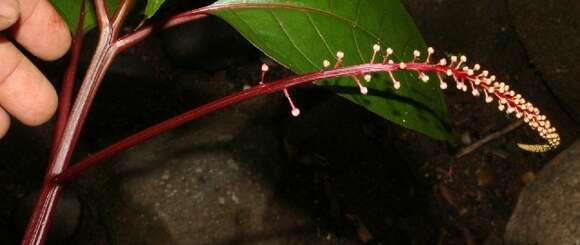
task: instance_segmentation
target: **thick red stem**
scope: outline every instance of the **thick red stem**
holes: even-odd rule
[[[443,65],[437,65],[425,63],[410,63],[404,64],[404,68],[399,64],[365,64],[311,73],[279,80],[266,84],[262,83],[254,87],[222,98],[209,103],[148,128],[108,147],[74,165],[58,176],[56,176],[56,181],[62,183],[70,181],[88,169],[124,150],[164,132],[179,126],[187,122],[223,108],[257,96],[281,91],[290,87],[296,86],[315,81],[339,77],[350,77],[379,72],[389,73],[401,70],[408,71],[415,71],[421,74],[428,72],[433,72],[439,74],[444,74],[450,69],[454,78],[461,83],[468,82],[473,86],[486,90],[491,86],[484,83],[474,84],[479,77],[474,74],[470,75],[463,71]],[[516,111],[526,114],[534,114],[535,112],[519,108],[513,100],[514,98],[506,92],[495,91],[493,94],[497,99],[505,99],[510,106],[515,107]],[[531,120],[536,121],[538,117],[535,117]]]
[[[61,187],[54,183],[53,178],[61,173],[67,166],[78,138],[80,132],[81,126],[84,122],[89,107],[95,94],[97,88],[104,74],[112,59],[111,50],[105,45],[96,50],[102,55],[95,57],[97,59],[89,69],[78,94],[67,122],[60,141],[57,146],[54,157],[51,160],[46,173],[44,182],[39,195],[24,237],[22,244],[38,245],[43,244],[55,210],[60,192]]]
[[[54,182],[54,177],[62,173],[64,169],[68,166],[70,159],[86,117],[88,111],[100,83],[108,67],[117,53],[115,42],[115,37],[119,29],[120,24],[113,29],[110,23],[104,0],[95,0],[95,6],[100,29],[100,35],[98,44],[90,66],[88,68],[63,131],[62,136],[58,142],[54,156],[51,161],[46,172],[44,181],[34,209],[23,238],[22,244],[31,245],[37,245],[44,244],[55,211],[57,206],[62,187],[58,184]],[[113,20],[115,24],[117,18],[124,19],[128,12],[128,8],[123,6],[130,4],[131,0],[124,0],[119,8],[123,11],[117,11]]]
[[[72,101],[72,94],[80,57],[81,48],[83,44],[84,36],[83,26],[86,13],[85,8],[85,0],[83,0],[79,17],[79,22],[72,42],[70,54],[70,59],[62,81],[60,94],[59,97],[59,105],[57,118],[53,134],[51,153],[50,159],[52,159],[56,153],[57,147],[63,132],[66,125],[66,119],[68,118]]]
[[[342,77],[379,72],[395,71],[399,69],[399,65],[395,64],[364,64],[359,65],[312,73],[283,79],[268,83],[261,84],[252,88],[241,91],[214,101],[143,130],[116,143],[100,151],[73,165],[56,178],[58,183],[70,181],[88,169],[124,150],[129,148],[137,144],[190,121],[225,107],[262,95],[281,91],[287,88],[304,84],[315,81],[338,77]],[[427,72],[436,70],[438,66],[427,64],[409,64],[407,69]]]

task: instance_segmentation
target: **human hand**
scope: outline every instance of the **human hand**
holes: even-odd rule
[[[40,125],[52,117],[57,107],[58,101],[55,89],[47,79],[4,35],[10,35],[18,43],[32,54],[44,60],[54,60],[60,58],[70,48],[71,38],[70,33],[65,23],[57,12],[47,0],[0,0],[0,32],[0,48],[0,138],[4,136],[10,125],[10,115],[24,124],[32,126]]]

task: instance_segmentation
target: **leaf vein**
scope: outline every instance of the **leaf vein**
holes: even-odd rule
[[[354,28],[352,28],[353,40],[358,54],[360,58],[360,63],[364,62],[363,54],[362,53],[359,44],[358,39],[356,33],[356,29]]]
[[[270,11],[270,13],[285,35],[286,37],[295,49],[312,65],[315,70],[317,67],[316,63],[315,63],[307,56],[306,55],[302,49],[300,49],[293,39],[291,37],[279,18],[275,15],[273,11]]]
[[[358,0],[356,10],[356,14],[354,22],[357,23],[359,22],[360,12],[361,4],[361,0]]]
[[[383,13],[379,25],[379,37],[382,37],[384,35],[385,31],[385,19],[386,19],[388,15],[385,13]]]
[[[330,56],[332,57],[334,54],[326,39],[322,34],[319,29],[314,22],[311,15],[309,14],[307,14],[308,18],[309,21],[318,35],[329,52]]]

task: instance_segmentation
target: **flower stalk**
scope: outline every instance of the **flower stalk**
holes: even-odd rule
[[[456,88],[466,93],[471,87],[471,94],[476,97],[480,97],[483,92],[486,104],[497,100],[499,110],[522,120],[538,132],[540,136],[546,140],[546,144],[536,145],[518,144],[519,147],[525,150],[535,152],[545,152],[558,146],[561,140],[555,129],[545,115],[540,114],[539,110],[504,83],[496,81],[495,77],[485,70],[481,70],[481,66],[477,64],[470,68],[466,65],[467,58],[452,56],[449,63],[446,59],[441,59],[438,63],[434,64],[429,60],[434,52],[434,48],[428,48],[427,52],[428,56],[423,62],[419,62],[420,55],[419,51],[414,52],[413,62],[406,63],[402,61],[397,63],[388,57],[393,54],[393,50],[389,48],[385,51],[383,63],[375,63],[373,58],[370,63],[345,67],[340,67],[345,54],[339,50],[336,55],[336,62],[332,69],[327,68],[332,64],[327,60],[323,61],[321,71],[286,78],[267,83],[265,78],[268,67],[263,64],[260,83],[256,86],[216,100],[141,131],[102,150],[75,164],[56,177],[57,183],[64,183],[70,181],[88,169],[130,147],[183,124],[212,112],[254,97],[281,91],[288,100],[291,109],[290,113],[294,116],[299,116],[300,111],[291,98],[288,92],[288,88],[327,79],[346,77],[352,78],[357,86],[361,88],[361,94],[366,94],[365,87],[360,84],[359,76],[363,76],[365,81],[370,82],[370,73],[387,73],[392,81],[394,90],[398,90],[402,84],[394,78],[394,72],[416,72],[419,79],[426,83],[432,80],[427,73],[435,73],[441,89],[447,89],[448,85],[444,78],[449,76],[456,84]]]

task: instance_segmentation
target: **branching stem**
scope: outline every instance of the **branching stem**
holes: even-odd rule
[[[44,181],[35,205],[34,209],[23,238],[22,244],[33,245],[37,245],[44,244],[48,230],[52,222],[52,218],[56,209],[62,188],[63,187],[54,182],[54,177],[62,173],[67,167],[89,109],[101,81],[107,69],[112,61],[118,50],[114,44],[116,33],[119,29],[114,29],[110,23],[104,0],[95,0],[95,6],[100,29],[99,41],[92,60],[84,78],[63,130],[58,140],[54,141],[59,143],[57,143],[46,172]],[[128,12],[128,8],[122,8],[114,15],[113,24],[123,20]],[[130,4],[131,0],[126,0],[120,5],[123,6]],[[82,28],[81,24],[78,28]],[[71,66],[74,65],[71,61]]]

